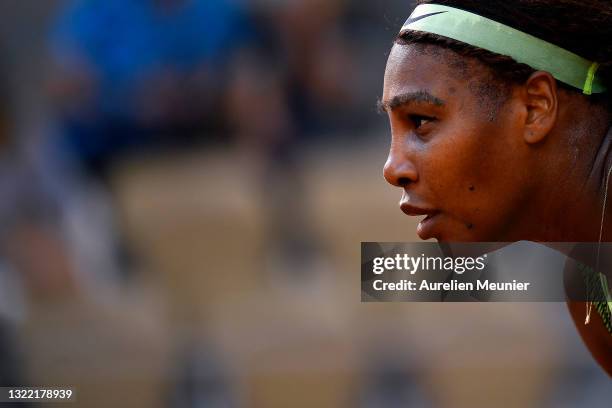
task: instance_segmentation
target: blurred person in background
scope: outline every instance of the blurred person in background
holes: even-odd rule
[[[283,67],[283,82],[286,92],[287,102],[295,121],[299,137],[317,140],[335,134],[334,138],[342,137],[343,133],[362,130],[367,121],[367,115],[360,114],[365,98],[353,83],[359,79],[359,72],[357,46],[350,41],[351,36],[361,27],[362,19],[351,15],[355,5],[345,0],[292,0],[281,2],[270,0],[255,0],[253,10],[254,19],[257,24],[262,44],[265,44],[267,60],[275,62],[277,66]],[[352,67],[349,71],[344,67]]]
[[[324,244],[316,234],[309,208],[307,186],[304,177],[303,161],[307,150],[327,137],[326,144],[345,137],[344,132],[352,132],[364,125],[366,115],[359,114],[361,104],[351,80],[357,77],[356,72],[347,72],[343,67],[356,65],[350,41],[350,25],[345,22],[350,4],[342,0],[324,1],[293,0],[285,2],[259,0],[252,3],[251,15],[255,29],[257,41],[250,49],[236,55],[231,64],[231,73],[225,103],[229,128],[239,145],[259,161],[261,188],[268,233],[266,249],[270,269],[279,270],[284,277],[310,277],[325,264]]]
[[[88,0],[70,0],[59,14],[52,29],[50,47],[54,70],[50,83],[50,92],[55,98],[56,114],[61,124],[61,145],[74,155],[88,173],[104,180],[111,163],[126,152],[149,150],[156,146],[178,146],[211,138],[211,134],[218,133],[221,114],[219,102],[227,59],[249,31],[244,19],[245,5],[239,0],[113,0],[101,2]]]
[[[12,107],[14,101],[7,87],[0,86],[0,195],[2,199],[0,203],[0,362],[0,386],[25,386],[31,383],[26,373],[23,344],[19,343],[19,331],[26,317],[28,307],[33,299],[45,303],[61,302],[75,294],[73,270],[70,265],[67,247],[61,233],[58,206],[43,179],[15,136],[15,117]],[[10,404],[0,403],[0,407]],[[5,77],[3,69],[0,76]]]
[[[244,18],[245,6],[240,0],[114,0],[101,2],[88,0],[68,0],[60,10],[52,25],[48,44],[52,67],[48,80],[48,92],[51,97],[55,124],[48,154],[61,157],[72,166],[70,173],[82,173],[83,213],[93,211],[105,220],[106,235],[112,242],[112,255],[120,264],[120,273],[127,277],[132,273],[135,260],[126,243],[115,208],[111,180],[114,165],[130,156],[209,143],[218,139],[223,126],[220,105],[227,62],[233,50],[248,31]]]

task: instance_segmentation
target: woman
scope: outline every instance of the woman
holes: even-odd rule
[[[612,4],[607,0],[421,0],[401,31],[391,51],[387,65],[381,108],[389,114],[393,140],[383,174],[388,182],[403,189],[400,209],[410,216],[427,215],[416,230],[420,238],[451,242],[511,242],[525,240],[540,242],[612,242],[612,204],[606,202],[612,168],[612,97]],[[584,340],[598,362],[612,375],[612,326],[607,302],[583,303],[569,302],[570,311]],[[603,277],[599,293],[607,293]]]

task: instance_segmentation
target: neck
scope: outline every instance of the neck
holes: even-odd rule
[[[562,170],[557,174],[566,174],[565,178],[559,178],[553,193],[548,195],[541,220],[542,224],[546,226],[537,240],[541,242],[603,242],[612,241],[612,177],[608,177],[612,168],[612,128],[594,148],[590,156],[595,158],[590,162],[578,163],[568,167],[572,171]]]

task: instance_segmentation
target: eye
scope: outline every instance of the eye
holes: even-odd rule
[[[418,129],[434,120],[434,118],[420,115],[408,115],[408,119],[415,129],[419,130]]]

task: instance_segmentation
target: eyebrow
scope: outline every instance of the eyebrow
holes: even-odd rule
[[[398,95],[394,97],[389,101],[378,100],[377,105],[379,112],[387,112],[392,111],[402,106],[414,103],[428,103],[439,107],[445,105],[445,102],[441,99],[433,95],[426,91],[420,90],[422,91],[411,92]]]

